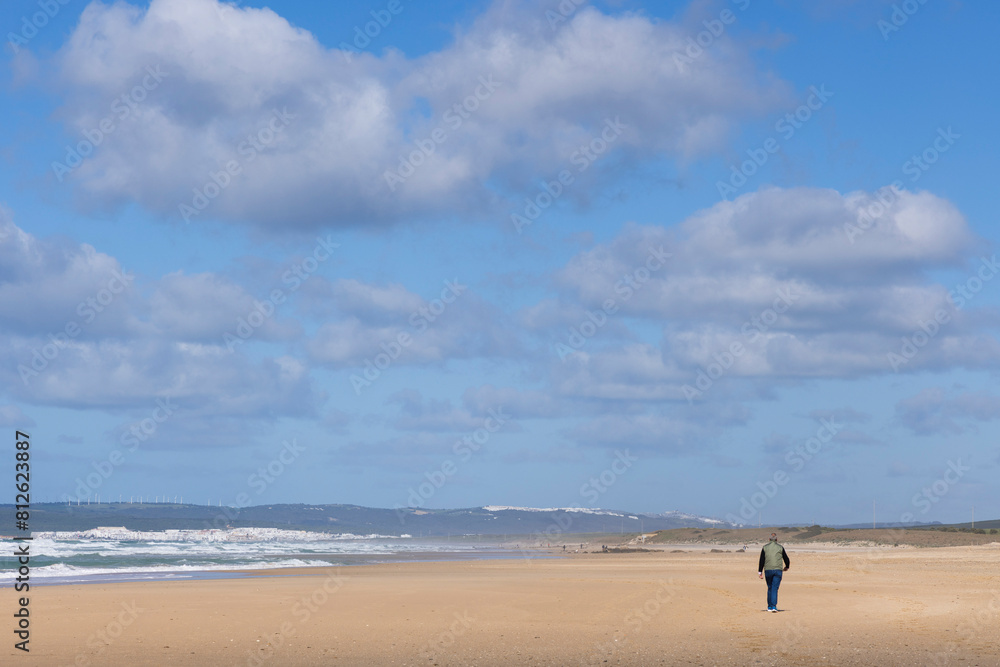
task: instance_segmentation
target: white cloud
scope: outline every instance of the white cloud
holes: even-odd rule
[[[463,284],[446,282],[443,294],[450,302],[437,297],[427,300],[399,286],[377,286],[351,280],[338,282],[332,290],[332,298],[340,311],[349,313],[322,325],[305,346],[312,361],[336,367],[360,367],[377,354],[388,353],[398,365],[441,363],[453,359],[514,357],[524,353],[517,330],[509,324],[499,310],[473,293]],[[456,286],[454,290],[448,289],[447,284]]]
[[[401,431],[444,432],[472,431],[483,427],[483,418],[474,416],[466,409],[454,406],[447,400],[425,399],[417,390],[405,390],[392,395],[387,402],[399,406],[399,413],[393,423],[393,427]]]
[[[537,418],[551,418],[569,415],[569,406],[566,402],[558,400],[549,392],[537,390],[525,390],[512,387],[496,387],[492,385],[484,385],[467,389],[463,394],[463,402],[467,409],[474,414],[483,415],[489,410],[501,409],[513,419],[518,420]]]
[[[292,358],[279,356],[257,362],[224,346],[223,333],[236,330],[239,317],[248,318],[256,302],[241,285],[212,273],[188,275],[179,272],[151,281],[124,269],[115,258],[68,239],[39,239],[19,228],[0,209],[0,320],[0,373],[5,396],[36,404],[117,411],[141,408],[166,395],[187,405],[188,414],[268,419],[278,415],[307,415],[316,409],[320,396],[312,387],[306,365]],[[261,340],[281,340],[302,334],[297,327],[272,316],[254,331]]]
[[[276,314],[281,305],[253,298],[242,286],[211,272],[186,276],[183,272],[175,272],[161,278],[149,300],[149,323],[157,335],[173,340],[221,343],[226,332],[236,336],[241,320],[246,323],[248,317],[256,325],[260,319],[263,323],[252,327],[255,336],[263,340],[287,339],[301,332],[297,325],[279,321]]]
[[[417,312],[420,307],[425,305],[420,297],[397,284],[381,286],[362,283],[353,279],[335,281],[332,287],[331,297],[339,310],[343,313],[377,320],[406,318],[411,314]]]
[[[6,210],[0,207],[0,328],[24,335],[62,332],[68,324],[75,323],[86,329],[87,335],[119,329],[127,325],[128,312],[122,303],[130,301],[134,273],[122,267],[118,261],[87,244],[79,244],[63,238],[39,239],[19,228]]]
[[[496,204],[497,188],[518,193],[535,181],[568,167],[573,152],[618,116],[626,127],[614,145],[627,159],[657,156],[690,157],[718,149],[735,120],[771,109],[787,99],[786,86],[754,70],[745,50],[724,36],[683,73],[673,59],[690,37],[687,26],[630,14],[608,16],[586,6],[556,30],[550,30],[538,8],[498,4],[442,50],[411,60],[392,50],[381,58],[365,54],[346,59],[268,9],[221,8],[215,0],[153,0],[146,11],[125,3],[89,5],[58,57],[68,102],[62,113],[74,133],[92,131],[108,115],[111,104],[143,80],[149,66],[162,72],[162,79],[122,118],[113,117],[114,127],[91,157],[70,174],[84,200],[94,205],[133,201],[173,217],[229,161],[236,161],[240,170],[195,219],[212,216],[274,226],[379,224],[422,215],[474,214]],[[391,192],[383,176],[439,126],[447,136],[407,182]],[[265,127],[276,109],[291,115],[260,149],[244,141]],[[478,91],[481,95],[474,112],[445,115]]]
[[[671,453],[676,454],[693,453],[706,444],[706,429],[696,422],[658,414],[639,414],[637,415],[605,415],[588,421],[570,431],[568,435],[575,441],[585,445],[613,447],[630,447],[636,450],[654,450],[660,453]]]
[[[590,350],[570,355],[563,361],[553,354],[554,361],[551,370],[551,380],[553,388],[557,395],[566,397],[634,401],[683,400],[682,384],[688,379],[683,372],[679,371],[671,359],[656,347],[648,344],[628,344],[620,347]]]
[[[25,344],[35,340],[40,345],[50,342],[49,335],[75,343],[113,337],[133,339],[158,338],[174,341],[222,344],[226,333],[235,333],[241,320],[253,319],[253,335],[260,340],[284,340],[300,333],[298,326],[281,318],[276,305],[258,300],[242,286],[221,275],[208,272],[190,275],[177,271],[154,281],[124,266],[116,259],[84,243],[77,243],[67,238],[38,238],[22,230],[0,208],[0,330],[21,338]],[[252,313],[263,313],[262,323]]]
[[[88,407],[110,409],[133,408],[152,404],[159,397],[168,396],[186,406],[186,410],[221,415],[265,418],[281,414],[306,415],[314,410],[319,397],[311,386],[306,366],[294,359],[281,357],[254,363],[242,355],[230,353],[224,347],[189,343],[134,340],[73,341],[45,366],[23,381],[18,366],[31,366],[31,342],[10,338],[3,356],[3,375],[7,392],[22,400],[40,404],[82,408]]]
[[[0,405],[0,427],[25,428],[35,426],[36,422],[25,414],[19,406],[8,404],[6,405]]]
[[[994,366],[1000,359],[1000,343],[982,332],[983,309],[956,309],[945,288],[931,277],[932,271],[964,268],[979,244],[962,215],[948,202],[925,192],[902,192],[866,233],[850,242],[844,228],[857,222],[859,209],[874,200],[871,195],[808,188],[784,189],[770,188],[698,212],[675,228],[632,225],[611,241],[575,256],[557,276],[561,299],[544,301],[525,311],[524,320],[537,324],[563,320],[561,313],[578,305],[595,310],[611,298],[619,310],[611,319],[636,318],[662,326],[661,350],[644,366],[648,369],[662,368],[660,375],[690,374],[736,343],[744,347],[727,373],[747,377],[847,377],[892,371],[887,354],[899,351],[902,336],[910,336],[940,311],[950,319],[903,369]],[[601,338],[613,329],[607,326],[582,348],[575,363],[585,365],[589,374],[569,383],[594,389],[606,383],[590,375],[605,365],[607,378],[622,374],[621,351],[603,351]],[[672,394],[659,378],[644,388],[641,375],[629,375],[620,388],[639,395],[654,391],[667,398]],[[651,250],[662,247],[673,255],[661,269],[642,272]]]
[[[955,435],[971,430],[976,430],[977,423],[987,422],[1000,418],[1000,398],[981,392],[966,392],[950,397],[940,388],[928,388],[922,390],[916,395],[901,401],[896,405],[896,418],[906,427],[917,435],[929,435],[941,433],[949,433]]]

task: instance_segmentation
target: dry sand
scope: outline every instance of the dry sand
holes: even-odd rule
[[[819,552],[788,547],[792,565],[780,588],[778,614],[765,613],[765,587],[756,574],[759,543],[746,553],[702,551],[578,555],[567,558],[388,564],[304,571],[252,579],[37,587],[30,592],[31,651],[28,656],[12,648],[14,590],[2,590],[7,641],[0,653],[4,665],[678,665],[1000,665],[1000,546]]]

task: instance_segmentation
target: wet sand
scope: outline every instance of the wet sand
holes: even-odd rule
[[[404,563],[274,572],[258,578],[34,587],[30,594],[30,654],[14,650],[13,619],[18,594],[8,587],[0,595],[8,640],[0,652],[6,665],[665,665],[1000,665],[997,640],[1000,623],[1000,545],[933,549],[815,550],[788,548],[792,563],[779,592],[779,614],[765,613],[765,587],[756,572],[759,544],[747,552],[673,551],[621,554],[579,554],[566,558]]]

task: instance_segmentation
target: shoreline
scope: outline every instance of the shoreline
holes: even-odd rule
[[[347,567],[351,568],[403,563],[441,563],[486,560],[531,560],[594,557],[600,558],[636,556],[646,554],[680,555],[685,554],[741,554],[757,556],[761,544],[750,543],[746,552],[732,542],[708,540],[646,544],[633,540],[609,546],[607,553],[594,544],[586,544],[584,549],[563,549],[559,546],[485,547],[453,551],[421,552],[399,552],[392,554],[286,554],[287,559],[306,557],[319,560],[327,558],[340,562],[309,566],[296,565],[261,568],[252,567],[220,567],[216,569],[180,569],[128,570],[120,572],[80,573],[69,575],[33,575],[32,580],[39,587],[107,584],[228,580],[289,576],[303,576],[332,568]],[[922,546],[907,544],[892,545],[858,541],[848,542],[806,542],[797,544],[783,543],[790,553],[816,554],[825,553],[850,555],[877,554],[880,559],[887,553],[934,551],[946,551],[950,549],[1000,550],[1000,542],[961,546]],[[12,577],[10,581],[0,581],[0,590],[11,589],[15,583]]]
[[[503,550],[493,548],[477,550],[429,552],[401,552],[394,554],[288,554],[290,560],[304,555],[314,559],[332,558],[342,562],[309,566],[295,565],[260,568],[251,566],[236,568],[223,566],[216,569],[166,569],[170,566],[154,570],[124,570],[120,572],[80,573],[69,575],[32,575],[31,582],[39,587],[132,583],[141,583],[191,581],[207,581],[219,579],[238,579],[283,576],[290,571],[297,573],[307,573],[341,567],[361,567],[384,564],[401,563],[437,563],[484,560],[528,559],[521,550]],[[545,553],[530,554],[531,560],[565,557],[547,548]],[[12,577],[10,581],[0,581],[0,590],[12,589],[16,583]]]
[[[41,587],[32,591],[32,664],[59,666],[113,664],[158,665],[433,665],[613,665],[688,664],[901,665],[950,663],[997,665],[993,638],[1000,611],[1000,549],[957,548],[882,550],[860,559],[855,552],[790,552],[793,562],[779,592],[780,614],[763,614],[765,587],[757,578],[755,552],[665,551],[620,554],[584,553],[562,558],[373,563],[368,567],[290,568],[242,578]],[[9,644],[0,655],[15,655]]]

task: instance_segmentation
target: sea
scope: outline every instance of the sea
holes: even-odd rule
[[[15,544],[30,544],[29,582],[40,585],[242,577],[263,570],[361,565],[387,562],[526,557],[519,549],[508,549],[487,538],[420,538],[377,535],[343,535],[271,529],[247,529],[196,531],[156,531],[142,532],[106,528],[80,532],[56,532],[34,533],[31,540],[17,543],[8,537],[0,540],[0,588],[14,586],[20,565],[15,554]]]

